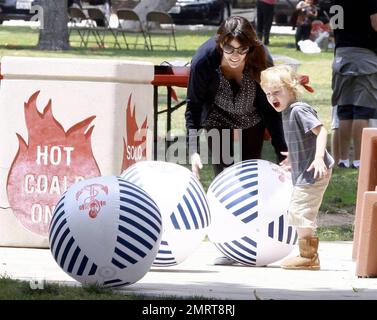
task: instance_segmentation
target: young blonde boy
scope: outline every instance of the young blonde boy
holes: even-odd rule
[[[261,86],[265,93],[269,102],[275,110],[282,113],[284,133],[288,148],[287,158],[280,164],[291,171],[292,179],[294,186],[288,212],[288,223],[297,229],[300,256],[288,258],[281,263],[281,267],[287,269],[297,269],[320,270],[320,264],[318,253],[318,239],[315,235],[317,217],[324,193],[329,182],[334,161],[326,149],[327,137],[327,132],[318,118],[315,110],[308,104],[297,99],[303,86],[310,91],[310,87],[302,80],[292,68],[286,65],[281,65],[265,69],[261,75]]]

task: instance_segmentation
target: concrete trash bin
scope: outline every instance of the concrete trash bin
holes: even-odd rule
[[[148,134],[153,131],[153,87],[154,65],[147,62],[135,62],[115,60],[11,57],[2,57],[1,64],[2,79],[0,92],[0,246],[39,247],[48,247],[48,227],[54,207],[66,189],[76,181],[100,175],[117,175],[134,162],[144,159],[151,159],[153,140]]]

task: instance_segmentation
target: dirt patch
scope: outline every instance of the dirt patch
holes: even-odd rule
[[[318,217],[318,221],[317,222],[319,227],[337,226],[346,225],[352,225],[354,224],[355,216],[354,214],[349,212],[346,210],[334,213],[320,213]]]

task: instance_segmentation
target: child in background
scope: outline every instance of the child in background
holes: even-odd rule
[[[312,93],[313,89],[307,84],[307,77],[301,77],[288,65],[279,65],[262,71],[261,76],[261,86],[265,93],[269,102],[275,110],[282,113],[283,126],[285,138],[288,146],[287,158],[280,164],[284,167],[291,170],[292,179],[294,187],[288,212],[288,223],[297,229],[300,256],[288,258],[282,262],[281,267],[287,269],[296,269],[319,270],[320,264],[318,253],[318,239],[315,235],[317,217],[324,193],[329,182],[334,161],[326,149],[327,132],[323,125],[318,118],[315,110],[305,102],[297,101],[302,86]]]
[[[272,27],[274,12],[274,8],[277,1],[278,0],[258,0],[256,5],[257,9],[257,33],[258,37],[265,45],[269,45],[269,40],[271,27]]]
[[[317,16],[318,14],[316,7],[314,4],[314,0],[304,0],[306,1],[301,1],[297,4],[296,9],[297,14],[296,29],[295,39],[296,45],[296,50],[300,50],[298,42],[302,40],[306,40],[310,38],[312,22]]]

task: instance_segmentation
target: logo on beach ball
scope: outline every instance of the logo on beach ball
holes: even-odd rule
[[[157,254],[161,239],[162,231],[162,219],[158,207],[147,193],[135,185],[119,177],[109,176],[107,177],[99,177],[81,181],[71,186],[62,196],[57,204],[50,224],[49,237],[50,249],[55,260],[64,271],[78,281],[84,284],[95,284],[105,287],[115,287],[127,285],[137,282],[148,272]]]
[[[122,173],[122,178],[139,186],[149,194],[159,207],[162,216],[163,226],[163,233],[160,247],[153,266],[171,266],[176,265],[182,262],[195,251],[207,233],[207,230],[210,223],[210,214],[205,193],[200,183],[190,170],[180,165],[166,162],[156,161],[142,161],[135,164]]]
[[[212,215],[212,221],[208,235],[212,243],[226,256],[242,264],[249,266],[263,266],[282,259],[292,251],[297,240],[297,235],[295,229],[287,224],[287,212],[293,187],[290,174],[274,163],[263,160],[248,160],[236,164],[228,168],[215,178],[208,189],[207,196],[209,205]]]

